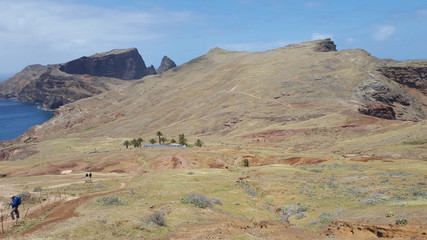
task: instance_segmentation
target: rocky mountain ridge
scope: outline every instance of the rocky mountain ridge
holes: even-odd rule
[[[292,45],[262,53],[235,52],[214,48],[206,54],[176,68],[173,73],[166,76],[154,75],[132,82],[127,86],[118,90],[113,89],[103,94],[59,108],[53,120],[32,132],[26,138],[43,138],[59,132],[81,136],[81,130],[97,126],[90,136],[125,136],[139,132],[143,134],[152,129],[164,129],[168,131],[184,131],[192,134],[225,135],[237,136],[275,128],[280,125],[326,118],[337,114],[344,118],[362,118],[360,114],[388,120],[421,121],[427,118],[426,95],[418,88],[411,88],[385,76],[388,70],[384,68],[384,60],[378,59],[363,50],[345,50],[335,51],[329,39]],[[318,51],[319,46],[328,46],[329,51]],[[427,68],[427,63],[420,63],[418,67]],[[136,118],[138,124],[133,123]]]
[[[98,53],[88,57],[84,57],[62,64],[58,69],[69,74],[86,74],[94,76],[117,78],[124,80],[138,79],[150,74],[151,74],[144,61],[136,48],[132,48],[128,49],[117,49],[102,53]]]
[[[98,53],[88,57],[84,57],[62,64],[55,64],[46,66],[38,65],[31,65],[4,82],[0,82],[0,98],[18,98],[20,101],[36,103],[47,109],[55,109],[65,104],[73,102],[80,99],[90,97],[110,90],[121,85],[127,85],[122,80],[130,80],[139,79],[145,76],[158,74],[153,66],[146,67],[145,63],[135,47],[128,49],[117,49],[102,53]],[[165,65],[162,60],[161,70],[165,71],[176,66],[171,65]]]

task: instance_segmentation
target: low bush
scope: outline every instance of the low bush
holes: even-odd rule
[[[167,214],[163,211],[158,211],[156,212],[155,212],[146,218],[146,223],[149,224],[154,224],[158,226],[167,226],[164,217]]]
[[[396,214],[394,212],[390,211],[391,212],[387,212],[386,215],[387,218],[394,216]]]
[[[371,193],[367,198],[360,201],[361,204],[368,205],[374,205],[383,204],[383,203],[387,202],[388,198],[387,196],[381,193]]]
[[[306,216],[307,215],[303,212],[307,212],[309,209],[307,206],[294,204],[290,204],[283,208],[279,214],[279,220],[285,222],[287,222],[289,219],[291,217],[295,215],[296,215],[295,219],[300,219]]]
[[[247,188],[243,191],[249,195],[254,196],[258,195],[257,194],[256,190],[252,188]]]
[[[102,204],[105,205],[124,205],[124,203],[117,197],[104,197],[97,199],[97,202]]]
[[[196,207],[201,208],[211,207],[213,204],[222,205],[222,203],[220,200],[216,199],[209,199],[202,195],[193,193],[190,193],[187,197],[181,200],[181,203],[186,204],[190,203],[195,205]]]
[[[399,226],[407,225],[408,221],[406,218],[398,218],[396,221],[396,225],[401,225]]]
[[[427,197],[427,192],[422,191],[424,190],[415,189],[411,189],[410,191],[409,189],[409,193],[414,197],[420,197],[422,198]]]
[[[25,191],[22,192],[18,195],[21,196],[23,202],[34,203],[35,203],[37,199],[35,195],[30,193],[31,192]]]
[[[249,160],[248,159],[244,159],[242,162],[242,165],[245,167],[249,167]]]

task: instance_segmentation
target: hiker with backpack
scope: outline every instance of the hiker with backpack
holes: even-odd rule
[[[21,197],[19,196],[13,196],[15,195],[11,196],[12,202],[8,205],[12,206],[11,216],[12,220],[15,220],[14,213],[15,213],[17,218],[19,218],[19,213],[18,208],[21,203]]]

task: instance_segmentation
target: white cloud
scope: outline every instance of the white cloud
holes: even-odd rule
[[[346,42],[352,44],[350,43],[355,43],[357,40],[354,38],[350,37],[346,39]]]
[[[420,16],[425,17],[427,16],[427,9],[420,9],[416,11],[416,14]]]
[[[333,35],[331,34],[325,34],[317,33],[313,33],[312,36],[312,40],[317,40],[329,38],[333,38]]]
[[[18,1],[12,0],[0,0],[0,56],[11,56],[9,65],[18,64],[12,60],[23,62],[26,60],[32,63],[57,63],[58,56],[73,56],[78,57],[116,48],[136,47],[134,43],[165,38],[171,29],[181,24],[191,21],[193,17],[192,13],[183,11],[179,12],[160,10],[143,11],[138,9],[106,8],[85,4],[75,4],[69,1],[39,0],[41,1],[23,0]],[[19,52],[25,56],[18,56]]]
[[[388,39],[395,31],[395,27],[391,25],[384,25],[386,26],[382,26],[378,27],[377,31],[373,33],[373,39],[377,41],[384,41]]]
[[[250,52],[263,51],[274,49],[286,46],[290,44],[296,43],[296,41],[275,41],[273,42],[256,42],[240,43],[228,44],[224,44],[219,47],[221,47],[228,50],[239,51],[246,51]]]

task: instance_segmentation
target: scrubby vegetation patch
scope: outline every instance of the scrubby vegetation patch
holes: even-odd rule
[[[213,204],[220,205],[222,205],[222,203],[220,200],[216,199],[211,199],[199,194],[191,193],[187,196],[187,197],[181,200],[181,203],[186,204],[194,204],[196,207],[200,208],[204,208],[213,206]]]

